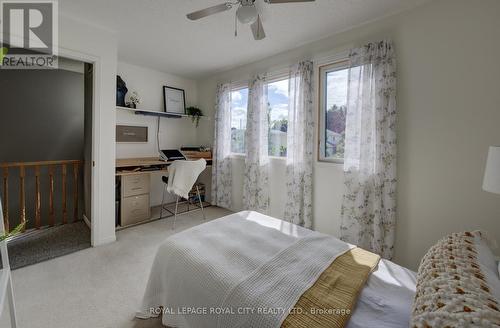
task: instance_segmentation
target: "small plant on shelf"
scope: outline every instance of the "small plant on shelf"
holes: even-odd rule
[[[191,117],[193,123],[196,123],[196,127],[200,126],[199,125],[200,118],[203,116],[203,112],[199,108],[190,106],[192,107],[190,107],[186,108],[186,114]]]

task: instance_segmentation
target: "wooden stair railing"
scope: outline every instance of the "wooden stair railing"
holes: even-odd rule
[[[68,223],[67,195],[68,167],[72,167],[73,191],[73,222],[79,221],[79,210],[78,206],[79,198],[79,173],[80,167],[84,162],[81,160],[58,160],[56,161],[22,162],[0,163],[0,167],[3,173],[3,211],[5,231],[9,232],[11,228],[10,222],[9,205],[9,173],[10,169],[19,168],[19,203],[20,223],[26,223],[26,193],[25,188],[26,172],[29,168],[34,170],[35,199],[34,200],[34,229],[40,229],[42,225],[41,220],[42,215],[41,211],[42,203],[41,178],[42,180],[41,167],[48,167],[48,184],[49,188],[48,193],[48,225],[53,227],[56,223],[56,215],[54,205],[55,181],[56,167],[61,166],[61,190],[62,194],[61,201],[62,212],[61,217],[61,224]]]

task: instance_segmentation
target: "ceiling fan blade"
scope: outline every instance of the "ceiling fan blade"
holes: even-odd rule
[[[272,4],[289,3],[307,2],[312,2],[316,0],[263,0],[267,3]]]
[[[255,40],[261,40],[265,38],[266,36],[262,23],[261,19],[259,14],[257,17],[257,20],[253,23],[251,25],[251,29]]]
[[[211,15],[228,10],[232,8],[232,4],[229,2],[214,6],[190,13],[186,15],[188,19],[193,20],[197,20],[205,17]]]

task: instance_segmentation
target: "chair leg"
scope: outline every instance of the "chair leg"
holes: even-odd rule
[[[162,197],[161,208],[160,215],[160,219],[164,218],[163,217],[164,203],[165,194],[166,190],[167,187],[165,183],[163,190]]]
[[[175,225],[177,216],[178,206],[179,196],[177,196],[176,200],[176,204],[175,208],[174,217],[173,228],[171,229],[175,230]]]
[[[200,193],[199,190],[198,185],[196,185],[197,194],[201,209],[204,221],[205,219],[206,221],[206,217],[205,215],[203,206]]]

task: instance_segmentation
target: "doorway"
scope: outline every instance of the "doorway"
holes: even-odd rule
[[[0,91],[6,110],[2,115],[0,126],[0,137],[3,141],[0,145],[0,161],[3,183],[0,193],[4,207],[4,217],[6,224],[11,229],[21,223],[25,223],[24,232],[9,243],[9,251],[13,268],[25,266],[79,250],[90,246],[92,179],[93,68],[92,64],[60,57],[58,70],[4,70],[0,76]]]

